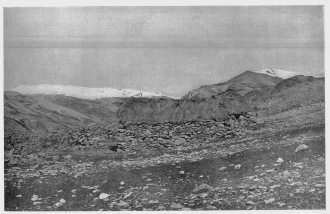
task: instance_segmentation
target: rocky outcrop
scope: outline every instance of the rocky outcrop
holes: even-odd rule
[[[118,118],[123,122],[140,123],[148,123],[152,124],[168,122],[200,121],[207,120],[219,121],[222,120],[230,114],[240,114],[244,112],[249,112],[250,108],[240,95],[239,95],[232,90],[229,90],[216,96],[212,96],[211,98],[202,98],[196,97],[189,99],[184,99],[178,100],[161,98],[159,99],[135,98],[131,98],[124,101],[117,114]]]

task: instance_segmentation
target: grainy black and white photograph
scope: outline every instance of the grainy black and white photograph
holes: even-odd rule
[[[326,210],[325,137],[325,58],[324,5],[188,5],[184,6],[91,6],[3,7],[3,16],[4,98],[4,211],[140,211],[283,210]]]

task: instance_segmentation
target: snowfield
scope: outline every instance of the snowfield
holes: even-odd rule
[[[252,71],[256,73],[266,74],[274,77],[278,77],[284,79],[286,79],[299,75],[307,76],[306,75],[290,71],[281,70],[277,69],[262,69],[264,70]]]
[[[23,94],[45,94],[49,95],[51,94],[55,95],[64,94],[62,95],[86,99],[96,99],[112,97],[160,97],[164,96],[167,97],[171,97],[158,93],[146,92],[137,90],[129,89],[125,89],[103,88],[93,88],[73,86],[55,85],[44,84],[42,85],[36,85],[32,86],[26,85],[22,85],[9,90],[14,91]],[[175,98],[174,96],[170,98]]]

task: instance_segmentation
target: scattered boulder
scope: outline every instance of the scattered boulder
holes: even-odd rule
[[[110,142],[107,144],[109,149],[113,151],[117,152],[118,148],[118,143],[116,142]]]
[[[295,150],[294,152],[296,153],[302,150],[305,150],[309,148],[308,146],[304,144],[300,144]]]
[[[147,137],[151,137],[150,136],[152,133],[148,130],[146,130],[144,134],[146,138]]]
[[[285,161],[283,159],[279,157],[276,162],[279,163],[283,163]]]
[[[67,155],[63,157],[66,159],[71,159],[72,157],[72,155]]]
[[[170,207],[172,209],[179,209],[183,208],[183,205],[176,203],[173,202]]]
[[[256,204],[252,201],[247,201],[246,204],[249,205],[253,205]]]
[[[197,187],[191,192],[196,193],[197,193],[203,190],[212,191],[214,191],[214,188],[206,184],[202,184]]]
[[[217,209],[215,206],[209,205],[205,208],[208,210],[213,210]]]
[[[175,145],[179,146],[186,143],[186,140],[183,138],[179,138],[175,141]]]
[[[152,205],[155,204],[159,204],[159,201],[157,200],[150,200],[148,203]]]
[[[184,207],[180,210],[183,211],[191,211],[191,208]]]
[[[292,177],[291,173],[288,171],[283,171],[285,172],[281,173],[282,177],[286,179],[287,178],[288,178]]]
[[[117,204],[120,208],[121,207],[128,206],[129,204],[127,202],[121,201]]]
[[[269,204],[274,202],[275,200],[275,198],[270,198],[270,199],[263,201],[266,203],[264,204]]]
[[[163,205],[159,205],[157,209],[158,210],[165,210],[165,207]]]
[[[132,192],[129,193],[122,198],[125,199],[129,197],[134,193]]]
[[[110,195],[105,193],[101,193],[99,197],[99,199],[103,200],[104,199],[108,198]]]

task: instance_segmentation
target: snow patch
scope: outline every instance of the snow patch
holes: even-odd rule
[[[100,88],[93,88],[73,86],[55,85],[44,84],[40,85],[35,85],[31,86],[27,85],[22,85],[15,88],[8,90],[18,92],[22,94],[40,94],[55,95],[64,94],[62,95],[86,99],[96,99],[114,97],[123,97],[121,98],[130,97],[159,97],[163,96],[172,98],[176,99],[177,98],[164,95],[160,93],[156,93],[140,91],[139,90],[127,89]]]
[[[281,70],[277,69],[262,69],[264,70],[252,71],[256,73],[266,74],[271,76],[280,78],[285,79],[286,79],[299,75],[307,76],[306,75],[290,71]]]

